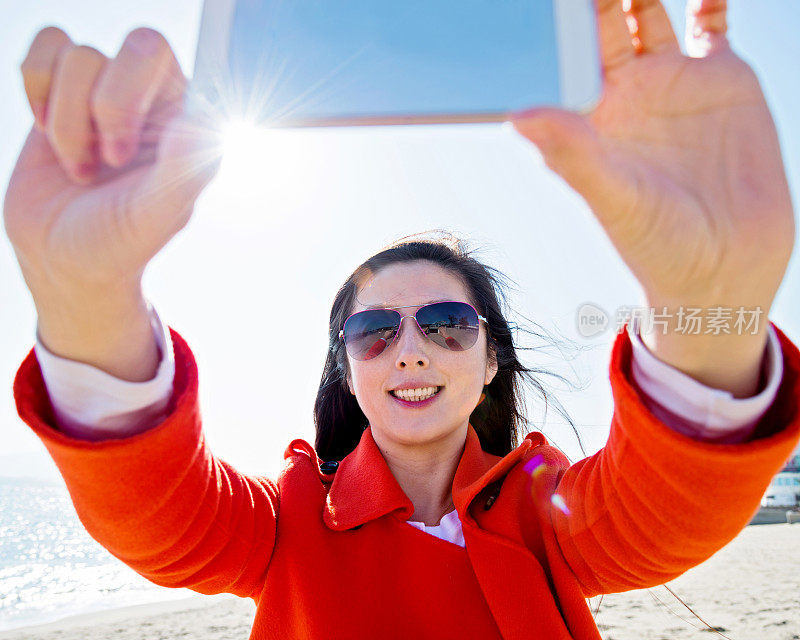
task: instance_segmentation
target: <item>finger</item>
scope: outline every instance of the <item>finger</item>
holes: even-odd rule
[[[89,108],[90,97],[97,78],[107,61],[107,57],[94,48],[86,46],[73,46],[63,52],[57,63],[48,104],[48,114],[46,128],[48,139],[58,159],[72,177],[83,183],[95,176],[99,159],[97,153],[97,140]]]
[[[640,52],[646,53],[675,52],[680,52],[680,46],[668,15],[662,4],[659,0],[630,0],[630,14],[634,17],[637,27],[636,34],[640,44]]]
[[[219,123],[201,114],[190,115],[180,110],[166,125],[160,140],[156,161],[134,191],[129,193],[120,207],[124,224],[128,225],[142,242],[147,255],[152,255],[188,222],[191,216],[196,198],[217,173],[222,155],[222,133]]]
[[[559,109],[545,108],[536,108],[512,115],[511,122],[517,131],[536,145],[540,151],[547,165],[574,186],[586,180],[585,175],[590,175],[597,164],[596,160],[600,154],[600,148],[596,133],[585,116]]]
[[[624,64],[635,57],[635,51],[623,8],[621,0],[596,0],[599,36],[602,62],[604,70],[608,72]]]
[[[514,128],[538,147],[547,166],[556,173],[585,200],[608,233],[620,224],[629,224],[627,214],[635,208],[636,194],[631,185],[635,183],[628,170],[620,171],[613,158],[607,151],[588,117],[568,111],[548,108],[540,108],[517,114],[512,121]]]
[[[729,44],[727,37],[727,0],[688,0],[687,5],[686,28],[685,40],[688,54],[693,57],[704,57],[728,48]]]
[[[116,57],[106,67],[98,82],[92,99],[91,110],[97,126],[102,156],[107,163],[116,166],[121,166],[134,156],[139,146],[141,133],[148,114],[157,102],[180,102],[185,91],[186,81],[175,56],[165,38],[157,31],[147,28],[139,28],[129,33]]]
[[[48,99],[56,64],[61,52],[68,47],[73,46],[72,40],[60,28],[50,26],[40,30],[35,37],[24,60],[20,66],[25,92],[35,119],[35,124],[40,131],[44,131]]]

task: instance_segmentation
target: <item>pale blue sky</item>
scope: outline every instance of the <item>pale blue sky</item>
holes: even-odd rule
[[[245,471],[273,475],[280,470],[286,445],[297,436],[313,441],[312,406],[326,350],[326,326],[330,304],[339,285],[359,262],[400,235],[444,225],[488,249],[483,256],[517,282],[513,307],[546,327],[589,347],[560,368],[589,384],[580,392],[557,394],[569,409],[591,453],[604,445],[612,407],[607,372],[612,333],[590,340],[577,337],[574,312],[588,300],[611,312],[618,306],[641,303],[638,286],[579,197],[546,169],[533,146],[500,125],[457,126],[268,133],[246,139],[248,150],[227,155],[220,175],[202,196],[192,221],[151,264],[145,278],[146,293],[164,319],[188,341],[198,359],[205,430],[216,453]],[[18,68],[36,30],[48,24],[61,25],[76,41],[90,44],[113,56],[129,30],[144,24],[161,30],[171,42],[187,75],[192,69],[201,1],[38,0],[34,3],[6,2],[0,27],[0,81],[5,98],[0,103],[0,121],[6,142],[0,149],[0,174],[4,187],[31,122]],[[800,58],[800,4],[783,0],[731,0],[731,41],[759,74],[778,125],[793,193],[797,194],[800,144],[796,63]],[[16,415],[12,397],[13,374],[34,343],[35,311],[6,237],[0,237],[0,389],[0,455],[27,453],[43,459],[44,447]],[[796,342],[800,341],[800,269],[796,255],[769,316]],[[573,458],[580,456],[575,440],[552,411],[543,430]],[[305,339],[292,343],[279,333],[295,317],[310,318]],[[527,362],[556,369],[562,357],[555,353],[529,355]],[[683,2],[672,0],[666,4],[683,37]],[[531,406],[530,418],[541,427],[541,402]]]
[[[365,112],[375,115],[400,112],[429,113],[453,112],[454,97],[458,98],[456,113],[490,112],[523,109],[533,104],[559,104],[556,25],[552,3],[526,0],[438,2],[427,0],[405,0],[401,3],[378,3],[373,0],[349,0],[343,3],[307,2],[281,2],[239,3],[233,18],[234,37],[229,46],[233,76],[268,78],[267,109],[272,117],[287,110],[292,117],[342,116]]]

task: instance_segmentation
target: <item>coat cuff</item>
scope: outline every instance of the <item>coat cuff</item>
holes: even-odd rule
[[[163,420],[172,391],[175,374],[175,361],[170,333],[152,306],[148,303],[152,328],[160,351],[161,362],[154,378],[144,382],[132,382],[117,378],[91,365],[57,356],[45,348],[38,335],[34,350],[50,400],[58,428],[68,436],[95,441],[111,437],[125,437],[147,429]]]
[[[773,327],[768,326],[768,340],[762,364],[762,380],[766,378],[766,384],[757,395],[747,398],[734,398],[730,392],[706,386],[688,375],[660,360],[645,346],[638,332],[628,325],[627,331],[632,347],[632,378],[639,390],[648,409],[664,423],[683,434],[699,440],[734,443],[747,440],[763,415],[774,401],[783,376],[783,360],[780,341]]]

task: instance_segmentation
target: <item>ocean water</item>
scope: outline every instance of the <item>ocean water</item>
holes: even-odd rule
[[[114,557],[89,536],[77,516],[63,483],[44,480],[0,477],[0,631],[55,621],[65,617],[132,605],[184,598],[197,594],[187,589],[169,589],[152,584]]]

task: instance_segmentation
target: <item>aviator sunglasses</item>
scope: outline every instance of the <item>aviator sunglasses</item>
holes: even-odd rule
[[[339,333],[339,338],[343,340],[348,354],[355,360],[369,360],[381,354],[395,339],[399,332],[402,320],[407,317],[413,317],[422,333],[437,345],[452,351],[462,351],[473,347],[478,338],[480,321],[487,322],[472,305],[464,302],[444,301],[421,306],[413,315],[403,316],[396,310],[416,306],[394,307],[367,310],[354,313],[348,317]]]

